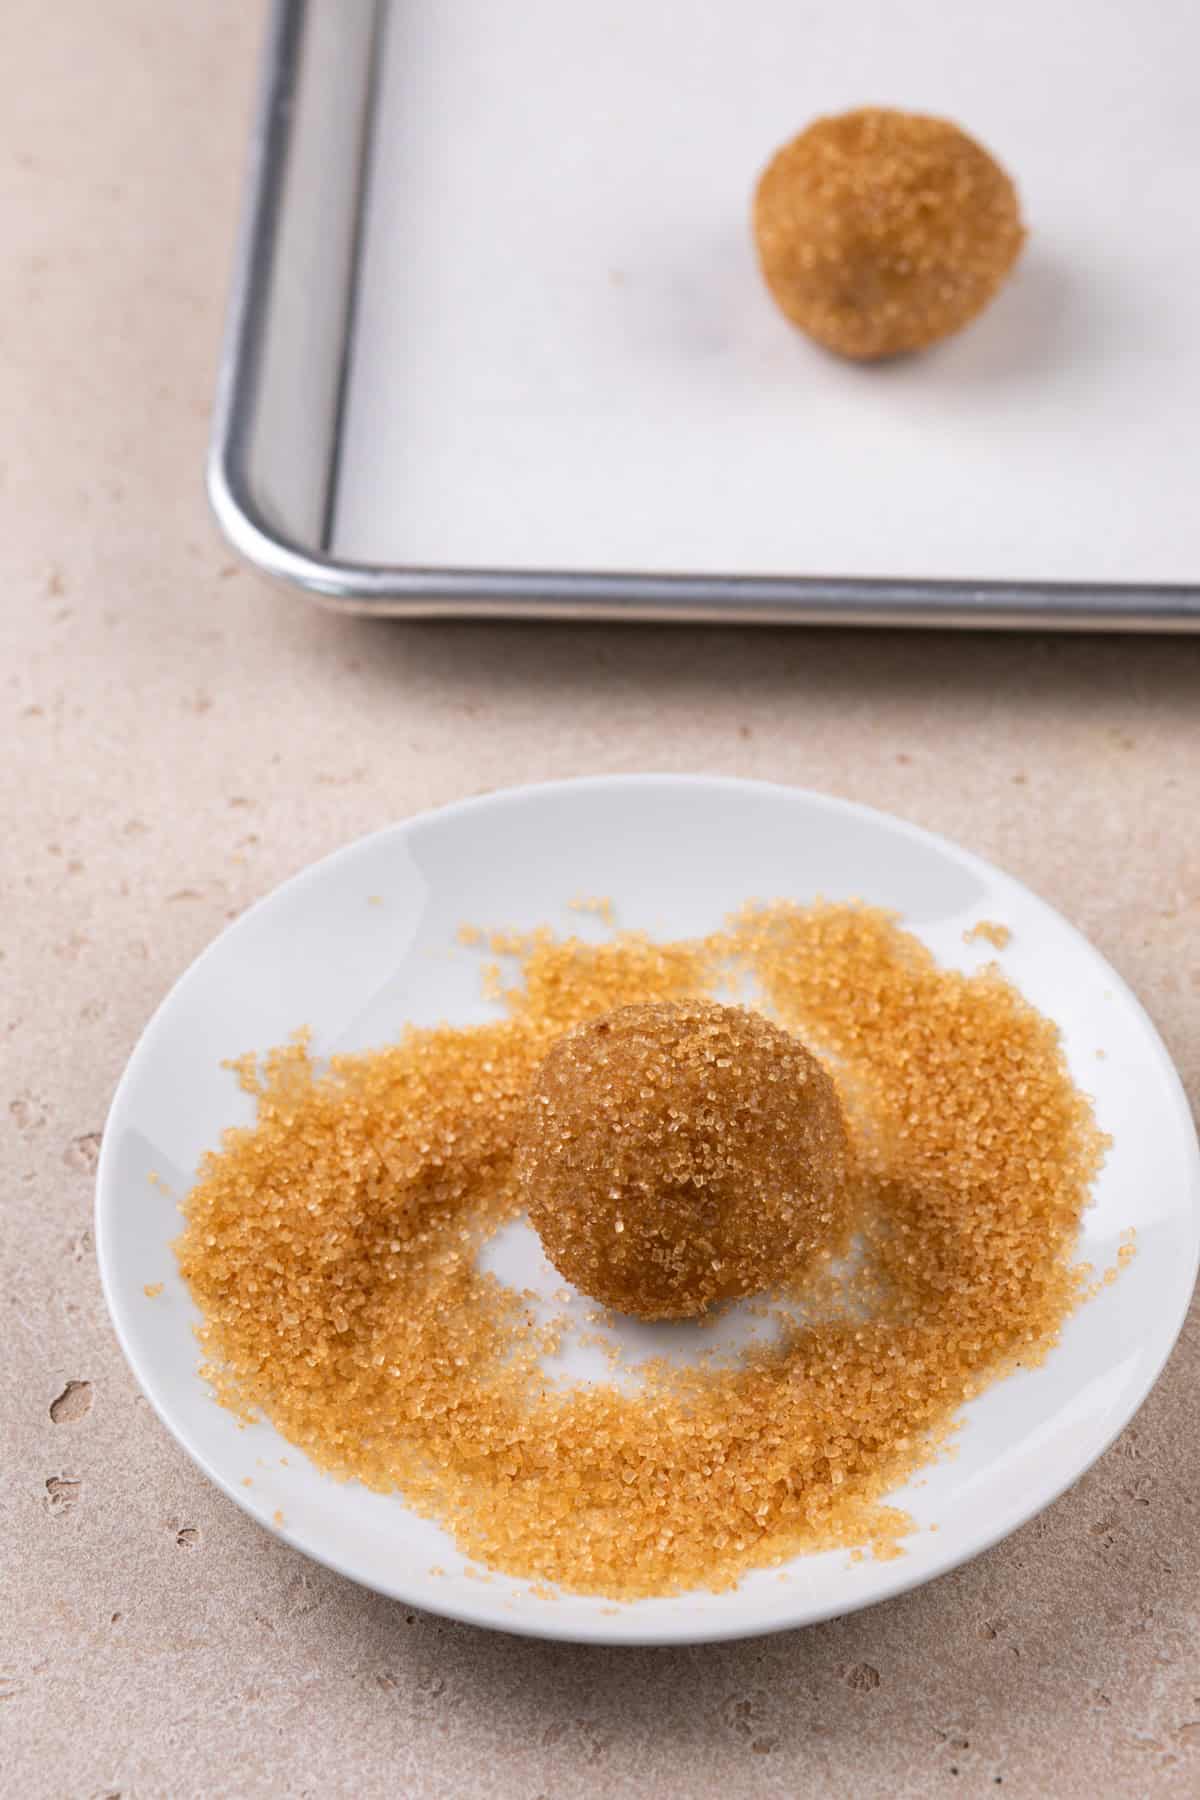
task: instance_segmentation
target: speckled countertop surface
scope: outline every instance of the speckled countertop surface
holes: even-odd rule
[[[1001,862],[1079,923],[1145,999],[1196,1100],[1200,1095],[1200,641],[373,626],[331,618],[239,570],[208,522],[200,477],[259,20],[235,0],[119,0],[87,9],[14,0],[0,159],[5,255],[0,281],[0,692],[3,906],[0,922],[3,1604],[0,1614],[0,1756],[5,1790],[24,1799],[113,1795],[589,1796],[1194,1794],[1200,1786],[1200,1455],[1197,1315],[1133,1427],[1069,1495],[999,1548],[921,1591],[843,1622],[737,1646],[662,1652],[575,1650],[491,1635],[405,1611],[320,1570],[260,1531],[192,1468],[140,1399],[104,1316],[90,1234],[92,1168],[110,1093],[150,1009],[224,922],[299,866],[376,825],[489,785],[612,769],[713,770],[806,783],[905,814]]]

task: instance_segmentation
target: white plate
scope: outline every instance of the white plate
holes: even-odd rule
[[[787,788],[717,778],[614,777],[520,789],[463,803],[378,832],[299,874],[230,927],[179,982],[144,1033],[119,1087],[104,1136],[97,1186],[97,1246],[104,1289],[121,1344],[146,1395],[193,1460],[243,1509],[310,1556],[389,1596],[480,1624],[555,1638],[632,1643],[703,1641],[799,1625],[860,1608],[923,1582],[987,1548],[1055,1499],[1105,1449],[1145,1398],[1177,1336],[1192,1292],[1200,1247],[1200,1157],[1182,1086],[1151,1023],[1117,976],[1075,930],[1016,882],[963,850],[904,823],[842,801]],[[1116,1282],[1073,1317],[1046,1365],[998,1384],[968,1407],[957,1455],[894,1497],[918,1523],[900,1560],[851,1562],[843,1551],[798,1558],[785,1572],[752,1574],[735,1590],[621,1604],[566,1594],[548,1600],[506,1576],[476,1579],[441,1529],[408,1513],[401,1500],[328,1480],[264,1424],[243,1429],[211,1400],[197,1372],[196,1316],[170,1251],[180,1217],[159,1183],[184,1194],[201,1153],[252,1110],[220,1060],[281,1042],[300,1023],[312,1025],[317,1053],[387,1042],[406,1021],[484,1019],[477,957],[453,947],[459,923],[581,925],[566,903],[581,894],[614,896],[620,924],[671,936],[704,932],[750,896],[809,898],[818,893],[894,907],[945,964],[971,967],[996,953],[963,943],[964,928],[984,917],[1007,923],[1014,935],[1002,963],[1027,996],[1062,1026],[1071,1067],[1115,1141],[1081,1232],[1080,1255],[1100,1268],[1114,1263],[1123,1230],[1137,1228],[1137,1255]],[[537,1253],[515,1233],[505,1247],[519,1281],[540,1279]],[[164,1293],[149,1301],[143,1286],[162,1282]]]

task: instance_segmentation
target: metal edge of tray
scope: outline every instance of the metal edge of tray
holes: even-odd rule
[[[344,560],[298,541],[271,521],[254,493],[247,463],[259,394],[270,286],[275,266],[279,215],[294,138],[293,98],[312,0],[273,0],[262,60],[259,94],[215,402],[206,481],[212,510],[231,545],[248,563],[279,582],[305,590],[336,611],[417,619],[456,618],[846,625],[1175,632],[1200,631],[1200,585],[1052,583],[904,579],[665,574],[372,565]],[[356,179],[360,220],[372,146],[370,106],[364,107]],[[357,225],[348,280],[346,331],[351,331],[360,245]],[[339,393],[327,479],[335,482],[343,393]],[[375,37],[387,0],[373,0]]]

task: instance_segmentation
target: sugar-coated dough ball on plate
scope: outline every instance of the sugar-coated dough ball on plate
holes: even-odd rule
[[[829,1075],[802,1043],[755,1012],[705,1001],[631,1005],[570,1030],[552,1047],[534,1080],[519,1145],[517,1167],[530,1218],[554,1267],[583,1292],[623,1312],[651,1320],[699,1315],[718,1300],[755,1293],[793,1278],[836,1238],[844,1220],[846,1140],[839,1100]]]

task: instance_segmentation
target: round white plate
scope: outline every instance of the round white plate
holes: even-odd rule
[[[97,1244],[103,1287],[122,1347],[149,1401],[194,1460],[244,1510],[310,1556],[391,1597],[479,1624],[549,1637],[628,1643],[705,1641],[800,1625],[860,1608],[932,1578],[989,1547],[1052,1501],[1098,1457],[1143,1401],[1174,1343],[1192,1293],[1200,1244],[1200,1156],[1183,1089],[1153,1026],[1121,980],[1073,928],[1018,883],[954,845],[885,815],[817,794],[736,780],[647,776],[586,780],[497,793],[384,829],[299,874],[233,924],[179,981],[146,1030],[121,1081],[104,1135],[97,1185]],[[478,956],[454,945],[460,923],[602,929],[568,904],[580,895],[613,897],[619,924],[673,937],[707,931],[749,897],[808,899],[818,894],[893,907],[945,964],[975,967],[997,954],[985,943],[967,947],[963,930],[986,917],[1013,930],[1001,963],[1028,998],[1061,1025],[1072,1070],[1115,1141],[1084,1223],[1079,1255],[1100,1269],[1114,1263],[1124,1230],[1135,1227],[1137,1254],[1118,1280],[1074,1316],[1044,1366],[1000,1382],[967,1408],[957,1454],[894,1497],[917,1521],[901,1559],[879,1562],[830,1551],[747,1577],[736,1590],[625,1603],[531,1591],[530,1582],[472,1574],[446,1534],[389,1497],[326,1479],[264,1423],[245,1429],[212,1401],[198,1374],[193,1309],[170,1248],[199,1155],[252,1111],[221,1059],[274,1045],[307,1023],[319,1054],[388,1042],[404,1023],[485,1019]],[[522,1285],[544,1280],[535,1238],[516,1229],[496,1251],[499,1268]]]

